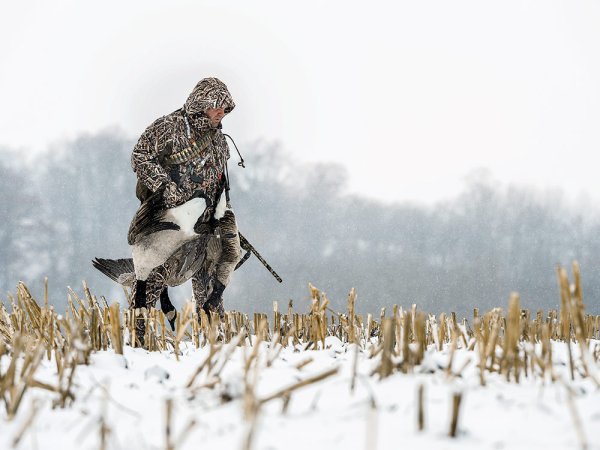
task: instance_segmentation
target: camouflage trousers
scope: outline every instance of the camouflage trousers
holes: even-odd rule
[[[202,309],[208,314],[213,311],[221,316],[224,312],[222,293],[229,283],[233,272],[241,257],[240,241],[235,216],[231,210],[227,210],[214,229],[211,238],[207,240],[205,258],[201,267],[192,277],[192,289],[198,315]],[[175,309],[169,299],[167,292],[168,282],[172,271],[178,268],[164,264],[152,270],[145,281],[137,280],[134,284],[132,295],[135,308],[155,308],[157,301],[161,300],[161,308],[169,320],[175,315]]]

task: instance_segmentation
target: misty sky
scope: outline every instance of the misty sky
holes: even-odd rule
[[[134,139],[155,119],[180,107],[199,78],[216,75],[228,84],[238,107],[224,122],[225,131],[235,138],[242,150],[258,138],[278,142],[299,160],[337,162],[348,166],[351,190],[384,199],[430,202],[457,194],[467,173],[476,168],[488,166],[499,180],[541,187],[559,186],[576,198],[582,191],[599,200],[598,182],[600,135],[600,2],[507,1],[420,1],[406,2],[358,1],[158,1],[154,0],[100,1],[43,1],[2,2],[0,12],[0,144],[26,150],[23,154],[35,154],[53,142],[117,125]],[[244,155],[251,164],[252,154]]]

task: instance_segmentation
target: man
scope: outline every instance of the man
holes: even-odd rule
[[[221,131],[223,118],[234,109],[235,104],[225,84],[216,78],[205,78],[197,84],[182,108],[158,119],[145,130],[133,150],[131,162],[138,179],[136,193],[142,204],[131,224],[128,239],[132,246],[135,277],[132,295],[135,309],[154,307],[159,298],[168,318],[172,321],[175,314],[167,293],[167,285],[175,285],[186,280],[186,276],[193,268],[192,287],[197,310],[223,314],[222,294],[240,257],[240,243],[235,217],[225,199],[224,189],[228,189],[226,165],[229,157],[229,148]],[[138,333],[144,330],[139,322]]]

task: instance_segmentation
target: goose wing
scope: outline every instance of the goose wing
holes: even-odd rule
[[[176,224],[169,221],[165,221],[165,208],[161,201],[161,196],[160,192],[156,192],[147,199],[138,209],[131,223],[128,234],[128,241],[129,245],[133,245],[139,238],[164,230],[178,230],[181,228]]]

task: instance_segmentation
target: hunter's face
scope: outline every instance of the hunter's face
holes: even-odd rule
[[[225,115],[226,114],[224,108],[220,107],[222,108],[208,108],[205,113],[209,119],[211,126],[214,127],[218,126],[222,119]]]

